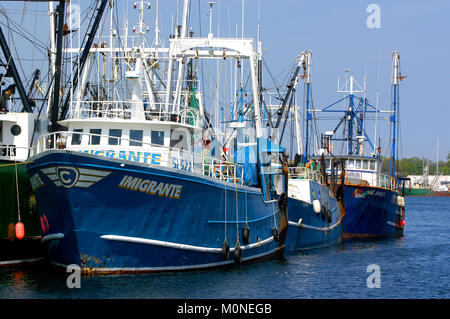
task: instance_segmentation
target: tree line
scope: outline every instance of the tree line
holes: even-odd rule
[[[396,166],[401,176],[416,175],[422,175],[424,172],[424,168],[428,162],[429,171],[428,172],[429,175],[436,175],[436,162],[431,160],[426,159],[422,159],[418,157],[413,157],[411,158],[406,158],[396,161]],[[447,157],[447,161],[439,161],[439,165],[438,169],[440,174],[446,175],[450,175],[450,151]],[[389,171],[390,162],[390,158],[383,158],[382,165],[382,173],[386,175]]]

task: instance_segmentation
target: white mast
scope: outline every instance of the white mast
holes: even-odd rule
[[[156,3],[156,11],[155,28],[155,46],[156,48],[159,44],[159,10],[159,0],[157,0]]]
[[[49,19],[49,25],[50,31],[49,29],[50,39],[50,52],[49,56],[50,60],[50,68],[51,74],[55,74],[55,61],[56,57],[55,54],[56,50],[55,37],[55,28],[54,17],[55,13],[54,9],[54,5],[52,1],[49,1],[48,4],[49,13],[48,11]],[[51,98],[48,99],[47,115],[49,114],[51,107],[51,102],[52,104]],[[53,92],[53,86],[54,84],[52,83],[49,88],[49,92]]]
[[[178,74],[175,95],[174,108],[178,114],[180,112],[181,94],[182,85],[183,67],[184,64],[182,60],[185,58],[179,58],[178,61]],[[187,24],[188,8],[189,0],[184,0],[183,10],[182,25],[181,31],[180,38],[185,38],[187,30]]]
[[[145,40],[143,36],[145,34],[144,29],[146,26],[143,21],[144,1],[139,2],[139,21],[137,25],[133,29],[138,35],[138,44],[139,48],[136,57],[135,70],[126,72],[126,77],[133,83],[132,96],[133,105],[132,110],[134,110],[131,115],[137,120],[145,120],[144,107],[142,97],[142,85],[141,78],[143,71],[143,54],[144,44]],[[149,9],[150,7],[150,3],[146,2]],[[148,26],[145,31],[148,32]]]

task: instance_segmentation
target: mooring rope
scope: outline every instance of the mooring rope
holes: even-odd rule
[[[224,222],[225,228],[225,236],[224,243],[227,243],[227,196],[226,192],[227,182],[225,182],[225,189],[224,187],[225,193],[224,191],[225,195],[225,224]]]
[[[18,183],[17,164],[16,166],[16,155],[14,155],[15,174],[16,186],[16,194],[17,204],[18,218],[18,222],[20,222],[21,221],[20,206],[19,196]]]
[[[237,242],[236,246],[239,247],[240,247],[239,233],[239,229],[238,224],[239,224],[238,215],[238,193],[236,180],[234,177],[234,182],[236,194],[236,230]]]

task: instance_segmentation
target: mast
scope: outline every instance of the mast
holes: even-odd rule
[[[50,74],[55,74],[56,70],[55,57],[56,46],[55,39],[56,38],[55,31],[55,18],[56,18],[53,1],[49,1],[48,3],[49,15],[49,29],[50,41],[49,58],[49,62]],[[47,103],[47,115],[50,113],[52,100],[53,99],[49,98]],[[49,88],[49,92],[52,92],[54,84],[53,80]]]
[[[294,94],[296,87],[298,83],[298,77],[300,69],[303,65],[303,69],[305,69],[305,54],[301,53],[299,57],[297,65],[293,75],[290,81],[287,85],[288,89],[283,99],[281,107],[277,111],[278,117],[274,127],[275,129],[274,133],[272,137],[272,141],[276,139],[278,134],[278,129],[284,113],[284,111],[287,105],[288,101],[292,101],[292,95]],[[278,143],[281,144],[283,132]],[[290,108],[290,103],[289,106]],[[289,114],[289,109],[288,112]],[[283,130],[284,132],[284,127]]]
[[[159,0],[157,0],[156,3],[156,10],[155,27],[155,48],[157,48],[159,44],[159,31],[160,33],[159,26]]]
[[[309,138],[310,140],[309,133],[310,121],[312,120],[311,105],[311,88],[312,80],[311,73],[312,53],[309,49],[306,53],[306,73],[304,76],[305,80],[306,100],[306,117],[305,140],[305,150],[303,156],[303,162],[306,164],[309,153]]]
[[[438,168],[439,170],[439,137],[437,140],[437,151],[436,160],[437,158],[436,167],[436,179],[440,178],[438,177],[439,175]]]
[[[57,33],[55,65],[55,69],[53,90],[51,100],[52,100],[51,107],[50,115],[51,127],[49,131],[53,132],[57,131],[58,127],[57,121],[58,119],[59,99],[59,95],[61,78],[61,71],[62,49],[63,28],[64,22],[65,4],[65,0],[60,0],[58,5],[56,9],[57,19],[58,19],[57,26]]]
[[[346,76],[345,89],[341,90],[339,87],[339,77],[338,80],[338,88],[337,92],[342,93],[348,93],[348,95],[341,100],[349,99],[349,104],[344,116],[338,126],[338,128],[343,121],[347,121],[347,135],[345,139],[347,147],[347,155],[354,155],[353,143],[354,139],[355,122],[356,120],[356,133],[359,132],[360,136],[366,135],[361,119],[358,119],[358,113],[362,112],[361,107],[364,103],[365,106],[366,101],[355,96],[355,93],[363,93],[365,97],[365,86],[363,89],[356,81],[353,75],[350,75],[349,80],[346,74]],[[359,101],[359,105],[355,105],[355,99]],[[348,84],[350,84],[350,88],[348,90]],[[337,126],[333,133],[337,130]],[[368,141],[371,145],[373,147],[370,141]],[[346,73],[348,72],[346,69]]]
[[[260,0],[258,2],[258,14],[257,35],[257,39],[258,59],[258,85],[259,97],[260,103],[263,103],[263,94],[262,89],[263,91],[262,84],[262,50],[261,35],[260,14]]]
[[[93,42],[105,8],[108,1],[106,0],[102,0],[101,4],[96,9],[97,13],[94,21],[91,28],[88,32],[88,38],[78,63],[76,72],[74,72],[74,77],[72,83],[72,90],[76,88],[78,83],[78,77],[80,73],[82,73],[85,64],[91,47]],[[61,110],[60,119],[63,120],[67,113],[69,106],[71,95],[72,94],[68,93],[64,103]],[[62,2],[64,3],[64,1],[59,1]],[[58,32],[60,31],[58,28]]]
[[[183,76],[184,68],[183,69],[184,63],[181,61],[185,58],[181,58],[178,62],[178,74],[175,94],[174,109],[178,114],[180,111],[181,95],[182,85],[182,80]],[[186,37],[187,27],[187,22],[189,11],[188,12],[189,4],[189,0],[184,0],[183,11],[182,24],[180,38],[184,38]]]
[[[397,154],[396,153],[396,147],[398,135],[398,129],[397,124],[398,120],[397,117],[398,107],[399,87],[399,83],[401,79],[399,55],[397,51],[394,51],[392,56],[393,58],[392,65],[392,95],[393,99],[392,110],[392,114],[390,120],[392,129],[391,134],[392,138],[391,145],[391,153],[390,160],[389,177],[395,177],[396,168],[396,164],[395,162]]]

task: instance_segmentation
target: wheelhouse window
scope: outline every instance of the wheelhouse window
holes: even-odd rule
[[[164,145],[164,131],[151,131],[151,143],[153,144],[160,145]]]
[[[369,161],[367,160],[363,160],[363,164],[362,167],[364,170],[368,170],[369,168]]]
[[[361,169],[361,160],[355,160],[355,168],[357,169]]]
[[[89,133],[91,134],[90,137],[89,141],[89,145],[98,145],[100,144],[101,134],[102,129],[90,129]]]
[[[349,169],[353,169],[354,167],[354,161],[353,159],[349,159],[348,162],[347,166]]]
[[[130,139],[129,146],[142,146],[143,135],[143,131],[141,130],[130,130]]]
[[[72,138],[71,145],[80,145],[82,137],[83,129],[73,129],[74,133],[72,134]]]
[[[109,133],[108,145],[120,145],[121,141],[120,139],[122,135],[122,130],[120,129],[111,129],[110,128]]]
[[[376,170],[376,162],[372,160],[370,162],[370,170]]]

